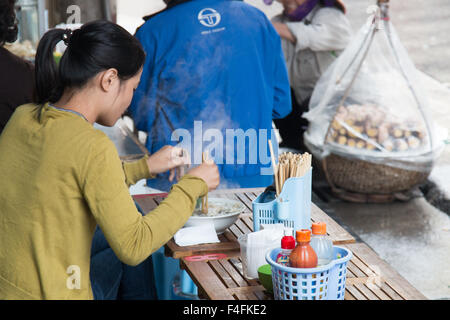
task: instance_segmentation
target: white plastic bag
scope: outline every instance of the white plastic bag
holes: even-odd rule
[[[310,111],[303,116],[311,122],[305,136],[305,142],[315,156],[321,159],[332,153],[342,156],[414,171],[429,171],[444,147],[442,133],[429,115],[427,93],[422,86],[420,80],[421,74],[415,67],[401,43],[387,14],[381,14],[379,7],[375,6],[373,18],[364,25],[350,44],[318,81],[310,101]]]

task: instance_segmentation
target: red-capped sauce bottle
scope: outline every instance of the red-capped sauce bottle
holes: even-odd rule
[[[295,240],[293,236],[292,235],[292,229],[287,227],[284,231],[284,235],[282,239],[281,240],[281,250],[279,254],[277,255],[276,262],[282,265],[289,266],[289,257],[292,251],[295,247]]]

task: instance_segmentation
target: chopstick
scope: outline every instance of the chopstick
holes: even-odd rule
[[[280,193],[280,189],[278,177],[278,167],[275,160],[275,154],[274,156],[273,146],[271,140],[269,139],[268,141],[270,153],[271,155],[271,160],[274,173],[274,177],[276,190],[276,194],[278,197]]]
[[[276,164],[272,144],[270,139],[269,141],[269,145],[271,156],[272,165],[274,169],[274,176],[277,198],[282,190],[285,183],[289,178],[298,177],[302,177],[311,169],[312,161],[312,155],[308,153],[300,154],[293,154],[292,152],[280,154],[278,158],[278,164]]]
[[[185,165],[187,164],[180,166],[177,173],[177,180],[179,180],[185,175],[189,168],[189,165]],[[181,158],[183,158],[187,156],[187,151],[185,149],[181,149],[179,156]]]
[[[201,211],[203,214],[207,214],[208,212],[208,194],[206,194],[202,199],[201,207]],[[209,156],[208,152],[203,152],[202,155],[202,163],[204,163],[208,161]]]

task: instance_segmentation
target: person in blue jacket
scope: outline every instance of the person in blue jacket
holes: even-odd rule
[[[178,145],[188,149],[194,165],[200,163],[202,151],[208,151],[219,167],[221,174],[221,188],[240,187],[264,187],[272,184],[273,180],[267,139],[271,139],[277,154],[278,145],[272,131],[272,120],[285,117],[291,112],[291,96],[288,76],[279,35],[263,12],[241,1],[225,0],[166,0],[167,8],[156,14],[143,18],[147,21],[136,31],[136,36],[141,43],[147,55],[140,84],[129,109],[138,130],[148,133],[146,145],[151,154],[167,144]],[[170,189],[171,183],[167,176],[161,176],[148,182],[148,186],[166,191]]]

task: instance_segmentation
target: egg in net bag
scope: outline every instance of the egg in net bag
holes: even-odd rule
[[[323,159],[332,154],[412,171],[430,171],[434,161],[441,152],[444,146],[442,139],[438,138],[438,128],[429,114],[428,105],[428,98],[421,85],[419,72],[415,67],[401,43],[388,15],[387,6],[371,6],[371,17],[340,56],[319,79],[310,101],[310,111],[303,116],[311,123],[304,137],[306,145],[317,158]]]

